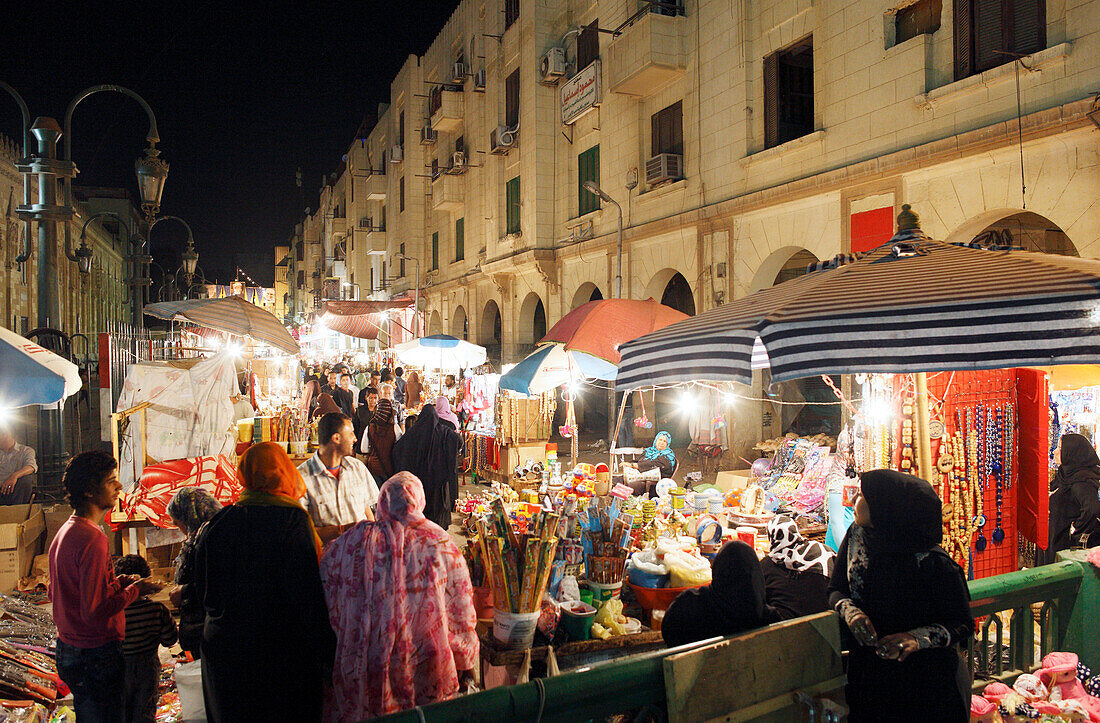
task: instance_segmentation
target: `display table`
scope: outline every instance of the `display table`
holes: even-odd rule
[[[614,636],[607,640],[593,639],[569,642],[554,649],[554,654],[561,672],[628,655],[655,650],[665,646],[660,632],[643,627],[641,631],[632,635]],[[523,662],[527,651],[503,649],[492,635],[492,624],[478,623],[483,686],[487,688],[513,684],[515,674]],[[537,646],[530,649],[532,663],[546,660],[548,646]]]

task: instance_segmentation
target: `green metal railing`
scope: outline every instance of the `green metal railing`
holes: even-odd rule
[[[1035,668],[1042,655],[1057,649],[1077,650],[1086,664],[1100,667],[1100,581],[1094,569],[1074,559],[1059,563],[970,582],[973,614],[982,619],[976,641],[971,643],[969,660],[974,674],[974,650],[995,652],[987,675],[1004,681]],[[666,708],[663,659],[673,651],[660,650],[613,660],[525,684],[494,689],[386,717],[387,721],[410,723],[421,720],[434,722],[539,720],[544,721],[581,721],[648,707]],[[1008,665],[1002,661],[1002,646],[1007,645]],[[997,614],[1009,613],[1007,629]],[[683,652],[710,642],[673,649]],[[1039,605],[1038,624],[1031,606]],[[1037,658],[1036,624],[1039,629]]]

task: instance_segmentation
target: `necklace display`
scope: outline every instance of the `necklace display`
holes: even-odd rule
[[[995,419],[989,414],[989,423],[992,429],[992,442],[991,467],[995,483],[996,523],[994,530],[991,535],[992,542],[997,546],[1003,542],[1005,535],[1002,525],[1003,509],[1003,487],[1005,468],[1004,462],[1005,450],[1003,427],[1004,421],[1004,409],[998,406],[995,411]]]
[[[920,474],[914,455],[913,414],[913,405],[907,402],[903,406],[902,435],[902,447],[901,451],[902,455],[900,466],[901,470],[917,476]]]
[[[978,438],[978,518],[977,522],[978,532],[978,537],[974,544],[976,552],[981,553],[987,548],[988,541],[984,534],[984,528],[988,522],[985,515],[984,493],[986,484],[990,475],[992,474],[990,448],[991,442],[989,420],[989,411],[984,405],[979,403],[977,408],[975,432]]]

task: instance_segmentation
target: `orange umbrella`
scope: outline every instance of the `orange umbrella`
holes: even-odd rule
[[[543,338],[540,343],[555,342],[564,344],[566,350],[586,353],[616,365],[620,362],[619,345],[687,318],[686,314],[652,300],[610,299],[587,302],[564,316]]]

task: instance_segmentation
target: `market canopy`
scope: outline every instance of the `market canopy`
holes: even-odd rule
[[[144,307],[145,314],[169,321],[183,321],[235,335],[249,337],[254,340],[266,343],[289,354],[297,354],[300,350],[298,343],[274,315],[239,296],[219,297],[154,303]]]
[[[0,326],[0,408],[16,408],[25,406],[54,404],[76,393],[82,386],[78,367],[64,358],[5,328]]]
[[[624,344],[616,382],[621,390],[700,380],[750,383],[755,345],[757,364],[767,363],[775,382],[823,374],[864,373],[907,373],[1088,363],[1100,360],[1100,261],[1014,250],[974,248],[935,241],[923,235],[907,206],[899,218],[899,232],[888,243],[843,266],[808,274],[753,294]]]
[[[615,378],[616,368],[614,364],[594,356],[580,352],[568,352],[564,345],[559,343],[548,343],[542,345],[500,377],[499,387],[527,395],[541,394],[569,382],[586,379],[599,379],[610,380]]]
[[[484,364],[486,360],[486,348],[449,335],[440,334],[423,337],[399,344],[395,348],[396,355],[402,363],[411,366],[437,370],[463,369]]]
[[[320,317],[320,321],[325,327],[342,334],[362,339],[377,339],[380,331],[380,315],[392,309],[404,309],[412,305],[411,299],[398,299],[387,301],[367,301],[335,300],[325,301],[324,312]]]

